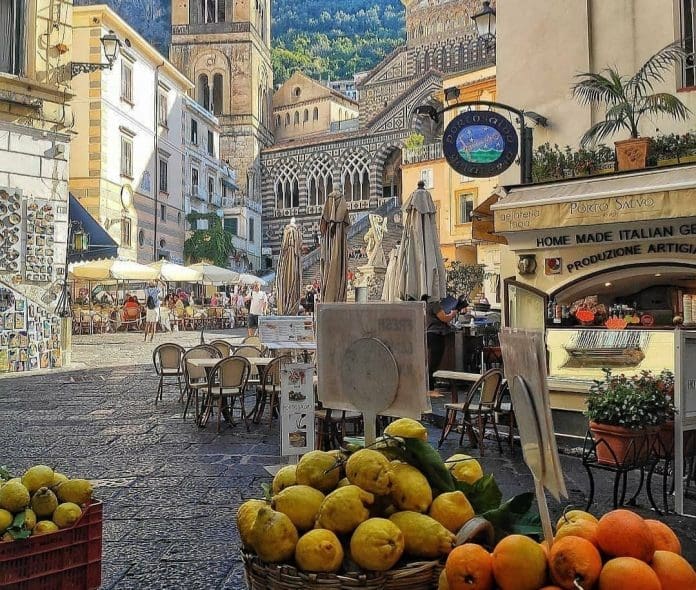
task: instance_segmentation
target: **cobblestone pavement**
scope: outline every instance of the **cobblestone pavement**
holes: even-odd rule
[[[245,589],[234,517],[236,506],[245,499],[259,496],[261,483],[271,481],[263,466],[281,463],[276,425],[253,426],[250,434],[239,424],[215,434],[213,424],[199,431],[190,419],[184,422],[177,391],[166,390],[163,402],[153,405],[156,380],[151,365],[151,352],[156,343],[173,339],[188,347],[198,342],[198,333],[157,335],[154,344],[143,344],[138,334],[123,334],[76,337],[73,356],[75,367],[59,372],[0,379],[0,461],[18,472],[41,461],[69,474],[97,480],[96,496],[105,502],[103,587],[122,589]],[[488,442],[483,463],[485,470],[494,472],[506,497],[532,488],[532,480],[518,450],[514,458],[507,450],[503,456]],[[566,455],[562,459],[572,503],[584,506],[587,479],[578,459]],[[663,519],[678,530],[688,559],[696,563],[696,527],[688,520],[669,515]],[[607,509],[610,487],[608,481],[600,481],[598,509]],[[456,437],[453,433],[441,452],[446,456],[457,450]],[[440,432],[433,425],[430,436],[434,441]],[[551,500],[554,517],[562,508]],[[638,499],[642,505],[648,504],[644,493]]]

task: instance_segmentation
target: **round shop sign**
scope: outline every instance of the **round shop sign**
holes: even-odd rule
[[[486,178],[497,176],[511,166],[517,157],[519,144],[516,130],[506,117],[499,113],[491,111],[468,111],[459,115],[448,124],[443,136],[443,153],[450,166],[459,173],[465,176],[479,178]]]

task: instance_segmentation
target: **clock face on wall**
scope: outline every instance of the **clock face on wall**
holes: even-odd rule
[[[511,166],[517,157],[519,144],[516,130],[510,122],[501,114],[491,111],[469,111],[459,115],[448,124],[443,136],[443,153],[450,166],[459,173],[467,177],[485,178],[497,176]]]

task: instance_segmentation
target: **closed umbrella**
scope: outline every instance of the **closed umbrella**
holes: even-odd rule
[[[436,207],[429,192],[424,189],[424,183],[419,181],[417,190],[410,195],[403,207],[404,225],[398,262],[397,291],[401,300],[420,300],[424,294],[439,300],[446,297],[446,276],[436,224]]]
[[[348,210],[343,195],[338,192],[333,192],[327,196],[320,223],[321,237],[320,266],[321,290],[320,296],[322,302],[345,302],[347,294],[347,273],[348,267],[347,244],[347,229],[350,223]]]
[[[277,305],[279,315],[297,315],[300,304],[302,278],[302,266],[301,262],[302,246],[302,238],[300,230],[293,219],[284,229],[276,278]]]
[[[160,280],[168,282],[200,282],[203,278],[202,272],[196,269],[183,266],[164,260],[159,261],[147,265],[158,270]]]
[[[140,264],[136,262],[124,260],[99,260],[81,263],[76,263],[69,266],[69,276],[75,279],[79,279],[91,281],[120,280],[156,280],[159,274],[158,270],[149,266]]]
[[[398,243],[392,250],[389,255],[389,259],[385,274],[382,295],[381,299],[386,302],[390,302],[399,301],[398,284],[397,286],[398,276],[398,262],[400,247]]]
[[[217,266],[203,263],[197,263],[187,267],[201,273],[203,282],[216,285],[225,284],[232,284],[237,282],[240,275],[236,272],[229,269],[222,268]]]

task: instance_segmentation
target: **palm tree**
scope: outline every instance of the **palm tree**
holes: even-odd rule
[[[670,68],[685,58],[685,52],[678,43],[673,43],[660,50],[647,60],[631,78],[623,76],[614,68],[608,67],[600,73],[589,72],[576,75],[577,82],[572,86],[572,94],[582,105],[606,104],[607,108],[604,120],[593,125],[582,137],[580,145],[584,147],[590,143],[599,142],[623,129],[629,130],[631,139],[639,138],[639,123],[644,115],[666,115],[678,120],[686,120],[691,111],[674,95],[662,92],[654,92],[654,85],[665,81],[664,75]]]

